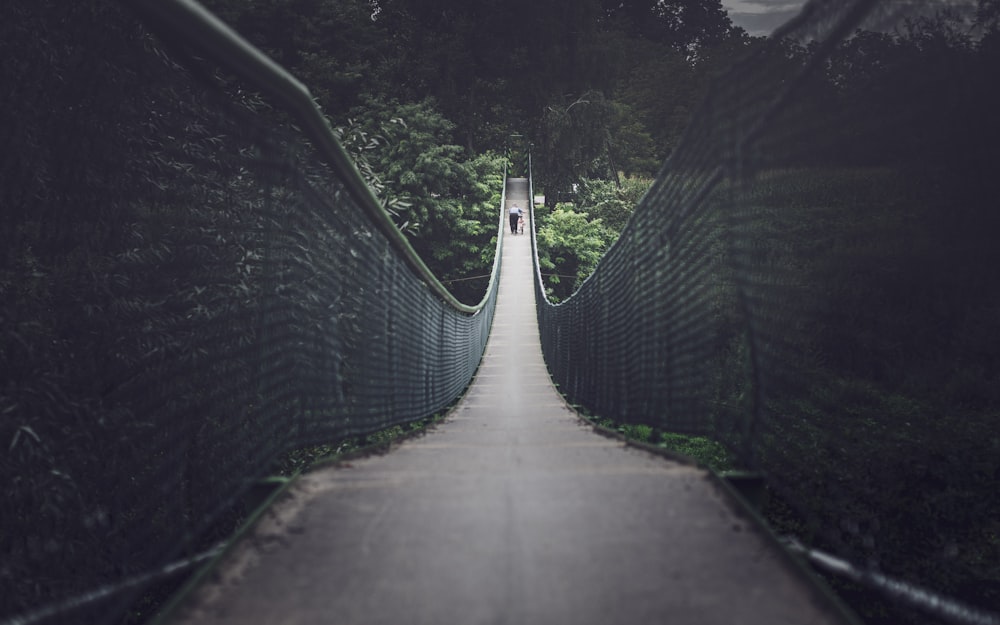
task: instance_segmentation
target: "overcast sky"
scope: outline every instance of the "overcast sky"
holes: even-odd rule
[[[729,16],[733,23],[744,28],[750,35],[768,35],[777,27],[796,15],[804,4],[806,0],[722,0],[722,5],[728,12]]]

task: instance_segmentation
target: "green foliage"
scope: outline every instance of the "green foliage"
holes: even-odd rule
[[[420,434],[443,418],[443,414],[437,414],[426,418],[413,421],[404,425],[398,425],[376,431],[364,436],[346,438],[326,444],[314,445],[293,450],[283,455],[275,464],[273,468],[274,472],[281,476],[291,476],[297,473],[308,470],[318,464],[348,458],[359,454],[380,453],[389,445]]]
[[[655,140],[648,127],[644,125],[628,104],[620,101],[616,101],[611,104],[613,110],[612,127],[607,130],[607,147],[608,167],[612,173],[612,177],[620,186],[622,177],[643,176],[652,178],[661,166],[663,158],[659,156]]]
[[[588,419],[598,426],[616,431],[628,439],[666,449],[687,457],[717,473],[733,470],[738,466],[736,460],[723,444],[710,438],[662,431],[652,425],[640,423],[617,424],[612,418],[588,415]]]
[[[324,109],[338,118],[352,107],[358,105],[364,95],[376,92],[389,93],[392,87],[383,76],[389,70],[383,63],[404,53],[379,22],[372,20],[372,3],[368,0],[206,0],[203,4],[250,41],[290,71],[307,86]]]
[[[635,172],[650,176],[660,163],[654,155],[653,141],[627,104],[610,100],[598,91],[590,91],[573,100],[547,106],[541,120],[541,143],[536,152],[538,185],[546,190],[546,202],[553,207],[560,195],[585,179],[601,178],[619,180],[620,172],[630,175]]]
[[[716,58],[716,66],[737,56],[744,42],[717,2],[678,1],[669,3],[631,2],[614,7],[596,0],[540,5],[522,0],[441,1],[429,4],[407,0],[208,0],[205,5],[302,80],[333,118],[343,120],[349,110],[371,99],[416,103],[432,97],[442,115],[456,124],[450,138],[470,152],[501,151],[511,132],[529,135],[536,149],[536,176],[550,188],[550,195],[585,176],[651,175],[671,150],[703,92],[705,72],[697,71],[705,59]],[[565,111],[576,101],[594,102],[591,111],[571,111],[572,119],[553,122],[545,111]],[[518,16],[531,13],[529,22]]]
[[[630,0],[622,2],[605,3],[605,11],[609,18],[615,19],[629,32],[639,38],[660,42],[679,51],[690,52],[694,48],[721,41],[730,34],[732,26],[722,4],[717,0],[694,2],[690,0]]]
[[[371,130],[366,129],[349,120],[346,125],[333,129],[346,152],[350,155],[358,170],[384,209],[392,218],[402,232],[412,234],[417,230],[418,224],[410,220],[408,211],[413,204],[407,195],[394,194],[383,181],[381,175],[369,159],[369,154],[378,149],[389,141],[384,135],[391,125],[406,124],[401,118],[392,118],[387,120],[375,120],[375,134],[371,134]]]
[[[549,297],[554,301],[559,301],[570,296],[593,271],[606,249],[608,235],[600,219],[589,220],[586,214],[576,212],[569,206],[559,205],[536,230],[539,250],[539,264],[550,286]]]
[[[733,470],[736,466],[736,462],[724,445],[707,437],[694,436],[672,433],[661,433],[659,437],[658,446],[671,450],[693,459],[705,466],[718,473]]]
[[[704,90],[706,73],[698,70],[711,58],[719,66],[740,54],[744,43],[716,3],[675,2],[668,9],[656,3],[627,3],[614,9],[596,0],[547,5],[492,0],[472,3],[449,0],[428,5],[410,0],[252,0],[209,0],[208,7],[301,78],[332,117],[349,126],[345,120],[375,102],[423,103],[430,97],[440,115],[454,123],[440,135],[439,147],[455,142],[469,154],[502,151],[511,133],[523,133],[534,144],[536,184],[550,199],[586,177],[652,176],[672,149]],[[534,17],[527,24],[516,16],[529,12]],[[380,118],[409,120],[411,113]],[[407,182],[428,187],[419,177]],[[366,131],[379,134],[374,125],[366,124]],[[445,149],[441,156],[457,158]]]
[[[626,178],[619,186],[607,180],[589,179],[582,182],[579,187],[579,192],[572,203],[591,217],[600,219],[609,232],[609,238],[613,242],[624,227],[642,196],[651,184],[651,180],[647,179]]]
[[[651,426],[643,424],[627,424],[619,427],[619,431],[628,439],[644,443],[650,443],[654,431]]]
[[[608,247],[616,240],[651,181],[629,178],[620,186],[606,180],[593,179],[582,181],[573,202],[557,204],[553,210],[537,206],[539,260],[547,285],[547,294],[555,303],[569,297],[593,271]]]
[[[987,601],[998,576],[981,562],[997,555],[996,546],[983,536],[980,519],[996,517],[1000,502],[992,485],[1000,471],[1000,443],[994,433],[1000,398],[993,383],[1000,338],[994,321],[985,321],[1000,304],[992,270],[1000,261],[995,242],[975,231],[995,222],[995,212],[982,189],[972,192],[964,172],[936,168],[919,176],[904,166],[899,168],[805,169],[768,172],[746,191],[744,201],[755,216],[752,228],[740,234],[753,239],[753,249],[741,248],[741,260],[761,275],[781,276],[780,288],[758,285],[752,295],[774,299],[768,310],[781,317],[778,325],[758,323],[759,341],[782,340],[783,349],[757,365],[768,390],[756,421],[755,461],[771,473],[780,500],[767,515],[813,542],[860,550],[896,574],[944,591],[976,588],[974,604]],[[738,406],[743,391],[735,387],[721,402]],[[960,207],[943,189],[956,190],[965,199]],[[732,351],[733,369],[741,356]]]
[[[168,465],[198,472],[202,456],[188,448],[166,450],[165,433],[153,427],[159,414],[223,400],[207,396],[190,377],[176,381],[170,374],[202,362],[208,337],[217,320],[256,319],[260,294],[260,186],[253,173],[225,159],[247,147],[210,129],[203,116],[205,103],[184,89],[178,68],[124,8],[112,2],[68,6],[35,1],[13,5],[0,48],[18,61],[5,65],[2,81],[22,90],[2,95],[4,111],[20,122],[7,147],[19,156],[2,164],[3,246],[0,262],[0,418],[0,471],[5,511],[0,543],[6,582],[0,585],[0,604],[7,610],[22,610],[83,592],[162,563],[163,553],[197,522],[205,529],[204,509],[190,497],[136,497],[136,484],[150,484]],[[248,363],[238,358],[201,368],[205,380],[247,380]],[[218,411],[198,427],[221,430],[249,422],[246,404]],[[202,538],[211,541],[230,530],[239,510],[221,510]],[[231,106],[244,113],[260,104],[253,95],[242,93]],[[156,405],[143,395],[170,383],[172,392]],[[188,487],[193,476],[182,470],[165,489]],[[241,340],[253,341],[255,327],[242,327]],[[213,162],[211,172],[196,172],[195,162]]]
[[[363,157],[359,166],[400,227],[407,234],[414,248],[435,275],[451,287],[456,297],[468,303],[477,303],[484,294],[493,260],[504,160],[496,154],[485,153],[468,159],[464,149],[448,142],[455,125],[442,117],[431,100],[413,104],[367,99],[364,106],[354,110],[346,128],[341,131],[351,152]]]
[[[547,204],[554,207],[560,192],[566,192],[582,178],[597,175],[611,176],[607,157],[608,145],[607,139],[611,106],[600,92],[589,92],[576,99],[548,106],[545,110],[541,122],[542,144],[536,152],[538,185],[545,190]]]
[[[629,122],[647,130],[655,149],[653,155],[647,156],[650,160],[644,167],[638,164],[635,168],[636,173],[655,173],[662,162],[675,148],[694,111],[702,100],[709,75],[703,67],[690,62],[685,54],[675,51],[666,51],[656,44],[636,42],[630,46],[630,57],[626,72],[615,93],[616,99],[629,107],[633,116]],[[731,61],[739,52],[726,54],[726,60]]]

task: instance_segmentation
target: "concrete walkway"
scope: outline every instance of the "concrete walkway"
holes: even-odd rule
[[[568,409],[550,382],[541,356],[535,313],[529,236],[506,233],[497,315],[483,363],[469,392],[443,424],[387,453],[302,476],[179,611],[172,622],[278,625],[381,624],[472,625],[480,624],[569,625],[636,623],[798,625],[844,623],[834,607],[773,547],[704,471],[650,454],[593,433]],[[508,199],[528,207],[526,184],[508,186]]]

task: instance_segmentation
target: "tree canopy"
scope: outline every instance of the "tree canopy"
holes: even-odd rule
[[[469,173],[491,162],[490,180],[503,165],[494,155],[504,154],[518,134],[532,147],[536,190],[544,194],[550,211],[588,180],[650,179],[677,146],[713,75],[755,50],[775,71],[792,75],[808,56],[809,46],[794,42],[768,48],[731,23],[718,0],[482,0],[209,0],[210,7],[305,81],[335,124],[347,130],[385,202],[426,262],[445,280],[459,280],[484,273],[476,246],[490,247],[481,228],[494,229],[483,178]],[[863,165],[945,148],[973,172],[990,142],[978,142],[980,152],[966,150],[964,137],[995,136],[996,128],[958,129],[964,120],[990,119],[980,108],[992,106],[988,74],[997,59],[997,2],[981,0],[971,36],[967,21],[949,20],[947,15],[912,21],[903,32],[858,32],[837,48],[823,72],[813,73],[796,106],[821,118],[843,119],[839,132],[809,141],[833,141],[837,146],[803,144],[785,152],[795,159],[833,159],[842,165]],[[878,124],[880,119],[924,110],[950,110],[917,134],[892,135],[913,124]],[[947,57],[979,76],[983,97],[953,98],[948,84],[975,84],[964,76],[949,75],[940,59]],[[888,67],[924,67],[920,74],[890,73]],[[587,214],[578,201],[574,210]]]
[[[536,189],[544,192],[552,208],[558,195],[589,179],[619,180],[620,176],[651,177],[675,146],[705,86],[704,67],[720,55],[728,58],[746,42],[746,34],[732,25],[718,0],[546,0],[542,2],[515,0],[207,0],[207,6],[308,84],[384,203],[432,271],[472,301],[485,284],[465,280],[485,273],[490,259],[482,257],[495,227],[491,205],[503,164],[496,156],[510,147],[512,135],[523,135],[532,146]]]
[[[660,161],[670,150],[670,140],[680,132],[703,84],[692,69],[714,49],[734,40],[743,41],[746,33],[732,25],[718,0],[548,0],[539,3],[522,0],[432,0],[210,0],[207,5],[305,81],[331,116],[338,121],[367,97],[391,97],[405,103],[432,98],[442,115],[453,123],[456,143],[473,152],[502,149],[510,133],[522,133],[539,142],[547,109],[566,106],[589,93],[598,93],[613,106],[634,110],[638,127],[625,122],[617,128],[652,137],[651,156]],[[676,127],[672,133],[662,131],[665,122]]]

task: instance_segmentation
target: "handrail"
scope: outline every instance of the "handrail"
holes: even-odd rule
[[[479,312],[486,304],[490,293],[489,288],[478,305],[472,306],[459,302],[428,268],[382,207],[335,135],[328,121],[314,100],[308,88],[285,69],[245,39],[195,0],[123,0],[148,20],[148,24],[167,28],[173,36],[199,52],[215,60],[285,106],[300,121],[304,132],[315,144],[317,149],[344,182],[348,190],[359,202],[378,229],[401,254],[426,284],[451,306],[461,312],[471,314]]]

